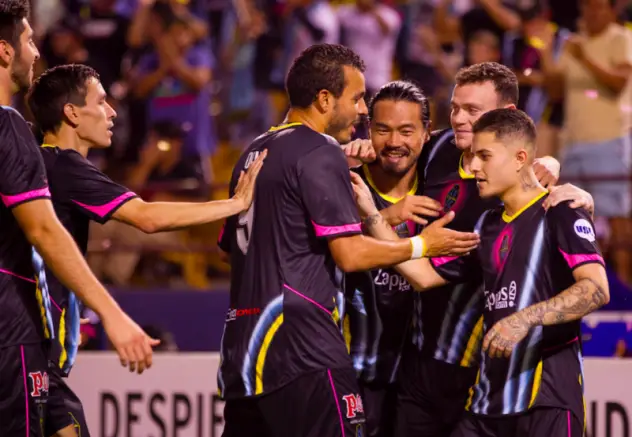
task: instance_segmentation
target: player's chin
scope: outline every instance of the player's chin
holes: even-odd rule
[[[458,149],[463,150],[465,150],[470,149],[472,142],[472,138],[473,138],[472,134],[468,133],[461,133],[455,135],[455,143]]]

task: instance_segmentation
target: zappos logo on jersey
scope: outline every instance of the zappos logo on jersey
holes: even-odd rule
[[[575,233],[581,238],[588,240],[590,242],[595,242],[595,233],[593,228],[591,224],[588,220],[584,219],[577,219],[573,225]]]
[[[485,310],[490,311],[502,309],[512,308],[516,305],[515,301],[517,294],[517,286],[515,281],[512,281],[509,287],[503,287],[497,292],[484,291],[485,299]]]

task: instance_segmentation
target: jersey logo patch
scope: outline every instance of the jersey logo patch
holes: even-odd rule
[[[346,404],[346,418],[351,419],[356,418],[357,413],[362,414],[364,413],[363,409],[363,405],[361,397],[359,394],[349,394],[342,397]]]
[[[443,190],[438,200],[442,202],[444,214],[450,211],[458,212],[464,200],[465,196],[465,187],[461,181],[453,181],[446,183],[447,187]]]
[[[590,242],[595,242],[595,233],[593,228],[589,221],[585,219],[577,219],[573,225],[575,233],[581,238],[585,239]]]

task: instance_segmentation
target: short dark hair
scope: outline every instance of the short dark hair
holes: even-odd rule
[[[20,36],[24,30],[24,27],[22,21],[24,18],[28,18],[30,11],[28,0],[0,0],[0,40],[3,40],[7,42],[16,49],[19,47],[20,40]]]
[[[485,113],[474,123],[473,130],[473,134],[484,133],[493,133],[498,140],[513,140],[518,139],[524,141],[535,149],[536,137],[536,128],[532,119],[524,112],[520,110],[512,108],[498,108]]]
[[[39,128],[44,132],[55,132],[65,119],[64,106],[69,103],[79,106],[85,106],[87,91],[86,83],[90,78],[100,79],[99,75],[93,68],[80,64],[69,64],[67,65],[60,65],[47,70],[35,80],[27,95],[28,105]]]
[[[457,86],[473,84],[481,84],[487,82],[492,82],[499,97],[500,103],[507,104],[518,104],[518,81],[516,75],[507,67],[495,62],[484,62],[460,69],[457,73],[455,78]]]
[[[344,66],[348,66],[364,72],[365,66],[361,58],[351,49],[339,44],[316,44],[303,51],[293,62],[286,78],[286,89],[291,107],[302,108],[307,108],[313,103],[320,91],[327,90],[337,98],[343,93],[345,86]]]
[[[426,129],[430,123],[430,109],[428,100],[424,93],[417,85],[409,81],[399,80],[390,82],[382,86],[372,98],[369,104],[368,112],[369,114],[369,120],[373,118],[374,109],[376,104],[381,101],[405,101],[418,104],[420,107],[420,113],[422,124]]]

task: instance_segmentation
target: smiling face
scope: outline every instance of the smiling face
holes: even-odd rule
[[[333,100],[333,105],[329,117],[329,121],[325,133],[335,138],[339,143],[343,144],[349,142],[355,132],[355,125],[359,123],[361,117],[368,115],[368,110],[364,99],[365,91],[365,82],[363,73],[352,67],[344,66],[345,86],[341,95],[337,98],[330,94],[330,96]]]
[[[387,173],[400,176],[404,175],[417,163],[423,144],[427,138],[427,133],[421,119],[422,108],[420,104],[408,101],[380,100],[373,106],[373,117],[371,121],[371,140],[376,153],[378,165]]]
[[[450,119],[452,128],[455,134],[455,141],[458,148],[462,150],[467,150],[472,146],[473,136],[472,129],[474,124],[484,113],[500,107],[499,104],[500,99],[495,89],[493,82],[488,81],[479,83],[470,83],[462,85],[457,85],[454,90],[451,101],[451,110]]]

